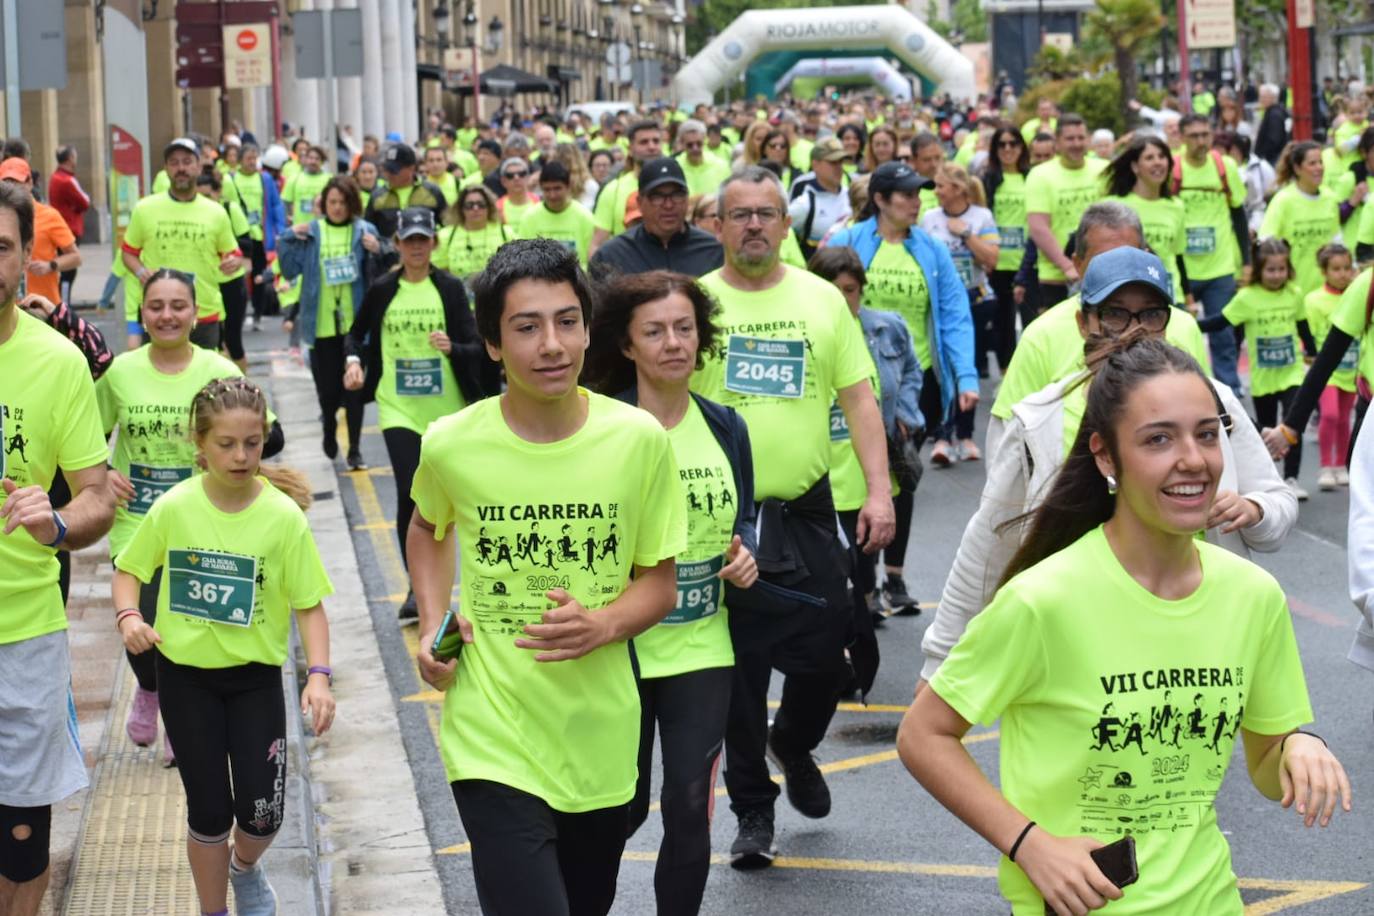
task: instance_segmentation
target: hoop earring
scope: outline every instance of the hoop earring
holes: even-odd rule
[[[1109,495],[1116,495],[1119,489],[1117,480],[1113,475],[1109,474],[1106,477],[1107,488]]]

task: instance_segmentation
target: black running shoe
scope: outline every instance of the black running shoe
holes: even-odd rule
[[[360,452],[356,450],[351,450],[347,456],[347,464],[348,470],[354,472],[367,470],[368,466],[364,460]]]
[[[786,792],[789,801],[798,812],[809,818],[817,819],[826,817],[831,811],[831,796],[823,775],[810,753],[786,754],[780,751],[775,744],[773,729],[769,730],[767,755],[783,773]]]
[[[322,449],[326,455],[331,461],[336,458],[339,450],[338,442],[334,433],[327,432],[323,435],[322,444]]]
[[[403,623],[418,622],[418,607],[412,590],[410,591],[398,610],[398,620]]]
[[[883,597],[894,614],[905,615],[920,614],[919,602],[908,593],[903,577],[888,574],[884,582],[882,588]]]
[[[771,866],[775,856],[773,811],[766,809],[742,811],[738,816],[738,828],[736,837],[730,849],[730,865],[739,870],[757,870]]]

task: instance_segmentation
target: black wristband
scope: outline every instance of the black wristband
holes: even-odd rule
[[[1323,743],[1324,747],[1329,747],[1325,739],[1314,733],[1298,729],[1284,736],[1280,743],[1280,753],[1282,754],[1284,750],[1284,746],[1287,740],[1294,735],[1304,735],[1316,738]]]
[[[1028,834],[1033,827],[1037,826],[1036,822],[1032,820],[1025,826],[1012,845],[1008,853],[1008,858],[1011,862],[1015,862],[1016,855],[1020,847]]]

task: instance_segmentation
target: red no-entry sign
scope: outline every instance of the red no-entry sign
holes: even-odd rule
[[[245,52],[252,51],[258,46],[258,37],[253,30],[243,29],[238,32],[235,39],[238,47]]]

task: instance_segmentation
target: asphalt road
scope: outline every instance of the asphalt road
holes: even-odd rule
[[[821,821],[807,821],[780,799],[777,820],[781,859],[765,872],[735,873],[721,857],[710,873],[703,914],[1002,914],[1008,909],[995,888],[996,853],[928,796],[895,759],[894,734],[920,668],[919,642],[930,613],[891,619],[879,635],[884,660],[867,709],[843,708],[818,753],[834,796],[833,814]],[[1374,827],[1362,790],[1371,783],[1371,676],[1344,660],[1357,618],[1346,594],[1345,535],[1348,500],[1345,494],[1316,492],[1316,443],[1309,445],[1303,479],[1313,495],[1282,552],[1256,557],[1287,589],[1319,731],[1345,763],[1356,789],[1356,811],[1325,830],[1304,831],[1297,816],[1260,797],[1250,784],[1238,749],[1217,802],[1220,823],[1231,845],[1248,914],[1374,914],[1370,882]],[[338,490],[345,503],[390,687],[419,792],[450,913],[478,913],[465,839],[436,751],[438,704],[414,671],[414,627],[399,628],[394,612],[406,589],[392,528],[394,490],[380,433],[369,424],[361,446],[373,470],[365,474],[339,473]],[[922,602],[936,601],[963,529],[982,489],[982,466],[966,463],[946,471],[928,471],[916,498],[916,526],[908,556],[908,584]],[[661,833],[654,815],[628,845],[614,914],[653,913],[653,858]],[[996,776],[998,743],[995,729],[976,734],[969,750],[990,775]],[[736,824],[722,796],[713,828],[713,850],[724,857]],[[251,349],[276,349],[286,344],[275,319],[260,334],[244,333]],[[114,345],[123,335],[112,320],[100,319]]]

